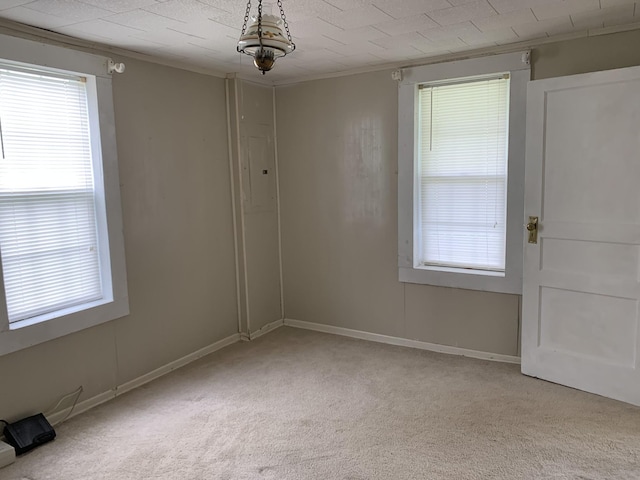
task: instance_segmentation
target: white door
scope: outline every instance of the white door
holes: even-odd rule
[[[629,68],[531,82],[528,89],[525,216],[539,216],[538,243],[525,243],[523,295],[522,369],[524,374],[639,405],[640,395],[638,302],[640,293],[640,67]]]

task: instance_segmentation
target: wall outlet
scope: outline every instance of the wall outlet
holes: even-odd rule
[[[16,457],[14,448],[12,446],[0,441],[0,468],[14,463]]]

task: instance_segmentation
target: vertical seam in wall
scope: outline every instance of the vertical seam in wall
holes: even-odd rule
[[[237,311],[238,333],[242,332],[242,320],[241,301],[239,261],[238,242],[236,211],[235,188],[234,182],[233,167],[232,137],[231,130],[230,102],[229,101],[229,79],[225,79],[225,85],[227,117],[227,131],[228,153],[228,158],[230,173],[231,200],[232,208],[233,234],[236,279]]]
[[[118,322],[112,322],[113,337],[114,343],[115,367],[115,383],[111,389],[116,390],[118,385],[121,383],[120,376],[119,353],[118,349],[117,334],[117,328]]]
[[[403,314],[402,312],[403,318],[403,337],[408,338],[407,335],[407,325],[406,304],[406,283],[401,283],[402,287],[403,295]]]
[[[517,328],[516,347],[516,355],[521,357],[521,348],[522,342],[521,344],[522,326],[522,295],[518,295],[518,324]]]
[[[239,83],[238,78],[234,79],[235,85],[235,97],[234,99],[236,111],[236,133],[238,168],[238,176],[240,192],[240,217],[242,229],[242,241],[243,263],[245,290],[246,321],[247,325],[247,333],[249,336],[251,332],[250,325],[249,288],[247,261],[246,236],[246,230],[244,218],[245,207],[244,206],[244,191],[242,177],[242,165],[240,123],[240,111],[238,98],[239,96]]]
[[[276,87],[272,87],[273,119],[274,145],[274,159],[276,179],[276,194],[277,216],[278,244],[280,283],[280,300],[281,316],[283,320],[285,317],[284,291],[283,276],[282,243],[281,220],[280,197],[279,162],[278,161],[277,121],[276,102]]]

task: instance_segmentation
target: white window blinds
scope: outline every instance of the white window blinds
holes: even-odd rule
[[[509,79],[504,76],[499,78],[481,79],[452,84],[421,86],[419,90],[418,170],[418,221],[416,253],[419,265],[442,266],[503,272],[505,268],[506,198],[507,172],[509,86]]]
[[[102,294],[94,194],[94,187],[86,85],[81,78],[0,66],[0,123],[2,147],[0,162],[0,248],[8,312],[10,323],[100,299]]]

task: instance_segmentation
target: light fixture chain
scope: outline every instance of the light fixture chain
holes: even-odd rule
[[[262,42],[262,32],[263,34],[262,25],[262,0],[258,0],[258,37],[260,44],[262,50],[263,45]]]
[[[247,4],[246,10],[244,18],[244,21],[242,29],[241,36],[245,34],[248,22],[250,15],[251,4],[251,0],[249,0]]]
[[[288,25],[284,11],[281,0],[277,0],[277,4],[280,10],[281,18],[289,41],[294,47],[295,49],[295,44],[293,44],[291,35],[289,29]]]

